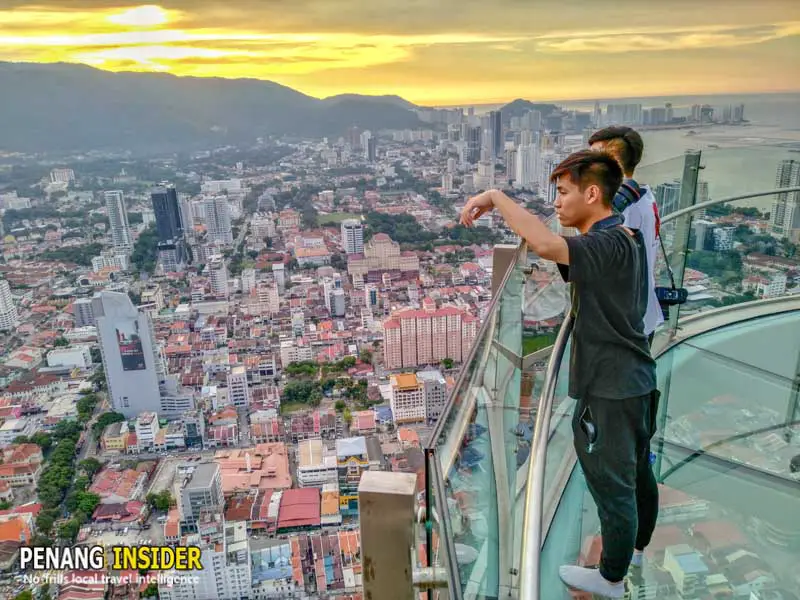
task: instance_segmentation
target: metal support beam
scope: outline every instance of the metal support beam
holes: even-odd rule
[[[358,488],[363,572],[363,588],[365,600],[412,600],[415,596],[413,581],[414,566],[412,562],[411,549],[414,545],[416,478],[415,474],[374,471],[364,471]]]
[[[515,260],[518,247],[517,245],[503,244],[495,244],[493,253],[492,276],[492,294],[494,298],[497,294],[506,274],[513,264]]]
[[[682,287],[685,271],[692,215],[687,212],[677,219],[671,254],[668,259],[677,287]],[[685,155],[684,169],[681,184],[678,210],[684,210],[694,205],[696,201],[696,190],[699,177],[701,155],[700,151],[687,151]],[[679,313],[679,306],[673,306],[670,311],[669,328],[671,332],[676,331]]]

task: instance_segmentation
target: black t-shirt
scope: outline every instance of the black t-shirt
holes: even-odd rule
[[[647,338],[643,331],[643,319],[647,308],[648,285],[647,257],[642,234],[635,229],[632,236],[618,224],[613,216],[596,224],[587,234],[565,238],[569,249],[569,265],[558,264],[562,277],[571,284],[572,312],[575,320],[570,360],[569,396],[579,399],[587,395],[600,398],[623,399],[648,394],[656,388],[656,373]]]

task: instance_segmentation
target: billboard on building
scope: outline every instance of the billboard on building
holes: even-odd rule
[[[146,370],[143,348],[138,330],[138,321],[130,321],[126,325],[116,327],[116,333],[121,360],[124,371]]]

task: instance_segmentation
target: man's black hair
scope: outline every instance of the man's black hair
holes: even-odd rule
[[[589,145],[599,142],[607,142],[606,150],[618,158],[626,175],[631,176],[641,160],[644,147],[643,139],[634,129],[624,126],[612,126],[596,131],[588,140]]]
[[[567,175],[573,183],[583,191],[589,185],[595,184],[600,188],[604,205],[612,207],[612,201],[623,180],[622,170],[616,159],[607,152],[599,152],[588,150],[581,150],[570,155],[555,168],[550,177],[550,181],[554,182],[560,177]]]

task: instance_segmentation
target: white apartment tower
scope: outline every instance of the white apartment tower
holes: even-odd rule
[[[229,403],[238,408],[245,408],[249,406],[250,402],[250,394],[247,377],[247,372],[245,367],[241,365],[232,367],[227,376],[228,396]]]
[[[772,205],[770,226],[773,234],[782,237],[788,238],[793,242],[800,242],[800,192],[789,192],[775,195]],[[775,188],[800,187],[800,160],[783,160],[779,165],[776,173]]]
[[[8,282],[4,279],[0,279],[0,330],[11,330],[17,327],[18,323],[18,315],[13,299]]]
[[[204,206],[205,221],[207,230],[208,240],[210,244],[220,244],[226,246],[232,245],[234,240],[232,233],[230,208],[227,197],[218,195],[205,198],[203,202]]]
[[[210,258],[207,267],[213,296],[220,298],[227,298],[229,293],[227,269],[224,258],[220,255],[215,255]]]
[[[347,219],[341,223],[341,229],[342,245],[346,254],[363,254],[364,250],[364,243],[363,224],[359,221],[355,219]]]
[[[114,250],[129,255],[133,248],[133,244],[132,237],[122,191],[105,191],[104,193]]]

